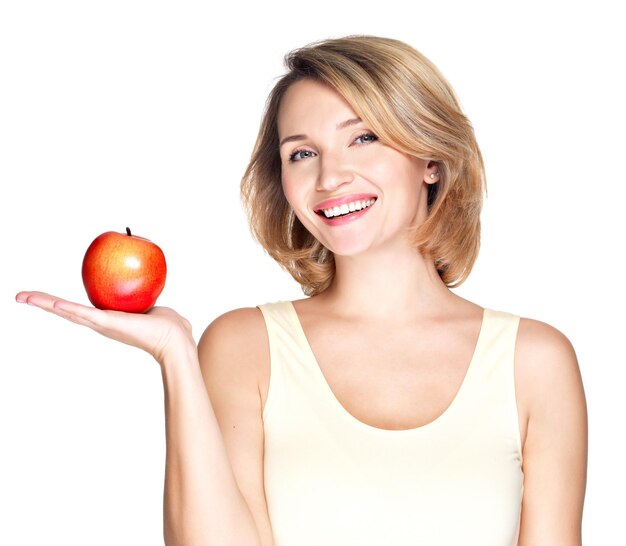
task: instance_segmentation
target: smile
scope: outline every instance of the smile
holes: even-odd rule
[[[330,226],[341,226],[358,219],[369,211],[378,198],[377,194],[371,193],[352,193],[327,199],[317,203],[312,209],[321,219],[325,223]]]
[[[367,200],[362,200],[352,201],[348,203],[345,203],[340,206],[335,206],[330,208],[318,210],[318,214],[324,214],[326,218],[330,218],[334,217],[343,216],[365,209],[372,205],[377,199],[369,199]]]

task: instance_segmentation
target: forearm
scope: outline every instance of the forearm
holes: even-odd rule
[[[164,539],[168,546],[194,546],[227,545],[250,546],[261,544],[251,512],[237,485],[211,403],[203,382],[195,350],[188,348],[173,361],[162,364],[165,398],[166,443],[167,444],[164,495]]]

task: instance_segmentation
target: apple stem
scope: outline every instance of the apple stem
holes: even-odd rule
[[[129,227],[126,227],[126,232],[128,236],[131,236],[131,232]]]

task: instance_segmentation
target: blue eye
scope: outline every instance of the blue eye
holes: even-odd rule
[[[314,153],[308,150],[297,150],[290,154],[289,157],[289,161],[292,162],[299,161],[306,158],[311,157],[315,154]]]
[[[316,156],[314,152],[304,149],[299,149],[291,153],[288,157],[289,162],[297,162],[309,158]],[[379,140],[377,136],[369,132],[365,132],[354,139],[354,143],[359,144],[368,144]]]
[[[378,140],[378,137],[372,133],[366,133],[359,135],[355,140],[356,143],[361,144],[370,143]],[[362,142],[357,142],[360,141]]]

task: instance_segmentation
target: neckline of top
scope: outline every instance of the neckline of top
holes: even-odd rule
[[[406,429],[387,429],[368,424],[351,414],[341,403],[332,390],[324,375],[317,359],[309,342],[298,314],[292,301],[286,301],[287,307],[291,316],[300,344],[304,351],[307,358],[312,365],[327,397],[343,417],[364,430],[384,435],[393,435],[397,436],[424,433],[436,427],[447,420],[461,400],[465,391],[469,388],[476,367],[476,363],[481,353],[485,340],[490,313],[489,309],[484,308],[479,333],[464,377],[456,393],[444,411],[433,420],[420,426]]]

